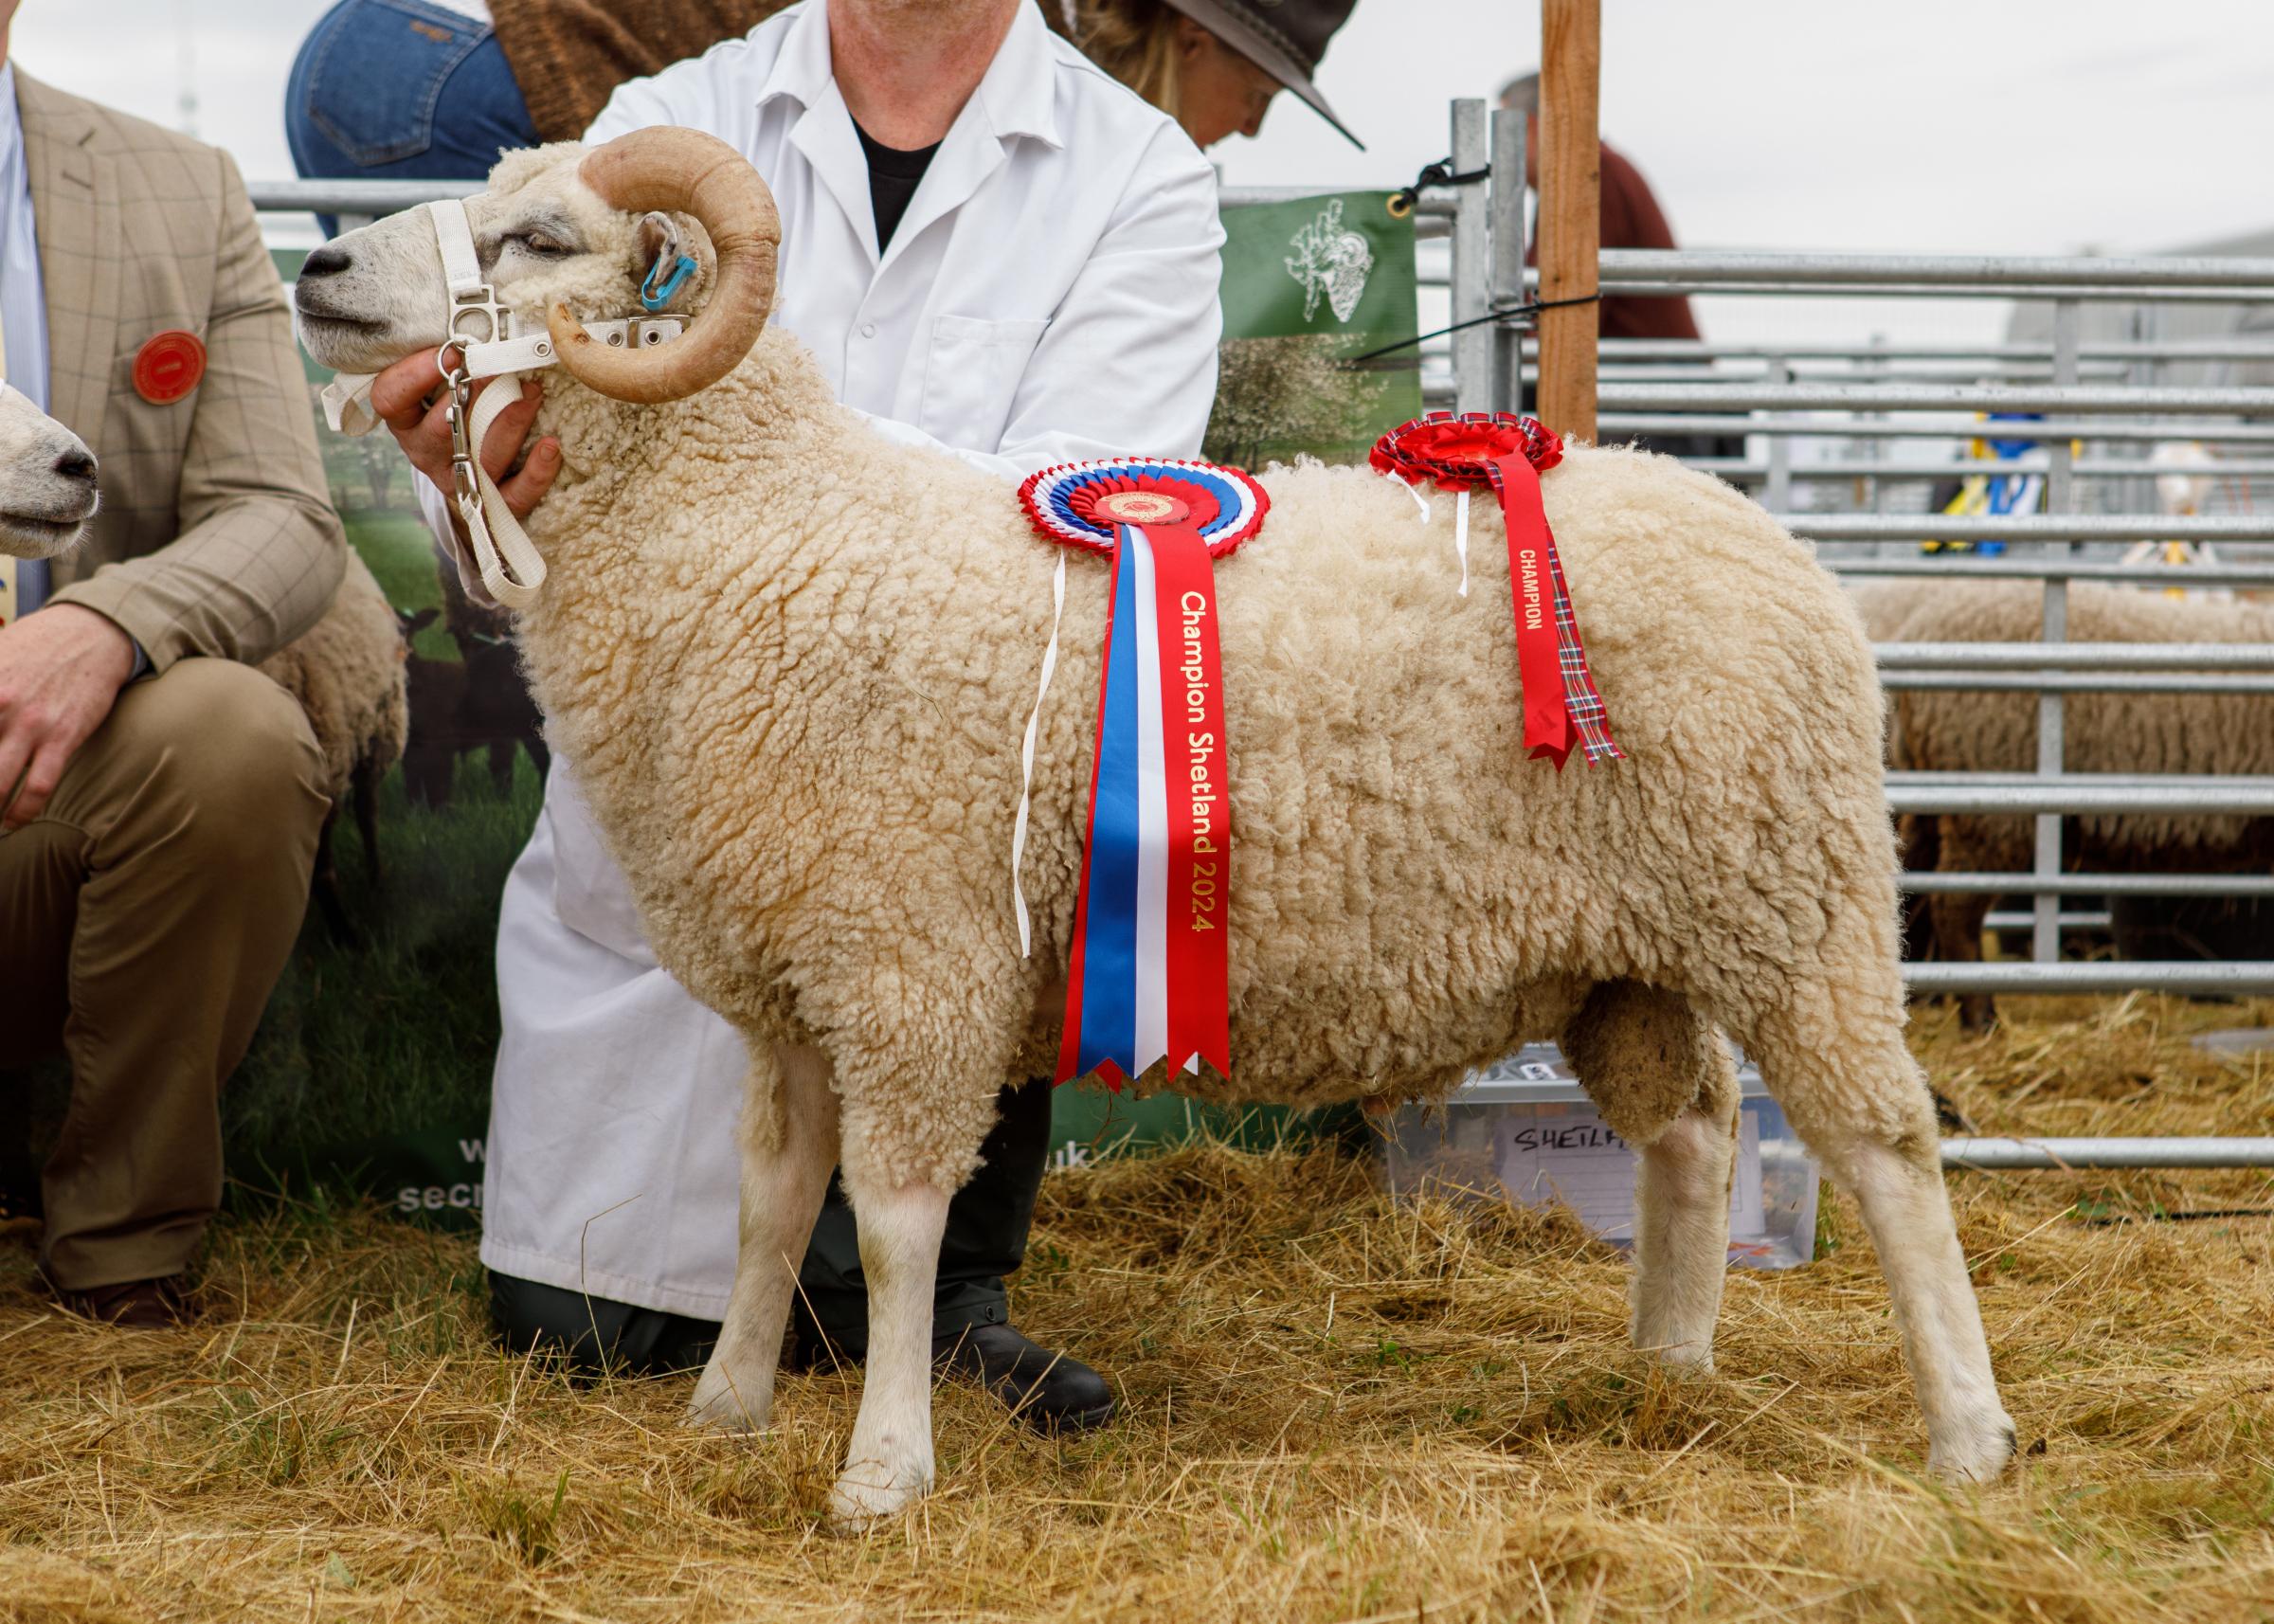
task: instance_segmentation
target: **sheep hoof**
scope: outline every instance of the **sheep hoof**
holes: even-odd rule
[[[1959,1025],[1962,1032],[1970,1036],[1984,1036],[1995,1029],[1998,1023],[1994,1002],[1991,995],[1967,995],[1961,998],[1959,1007]]]
[[[830,1495],[830,1521],[839,1531],[857,1531],[899,1515],[918,1501],[929,1489],[929,1474],[893,1473],[874,1461],[848,1467]]]
[[[1994,1412],[1936,1439],[1930,1447],[1928,1468],[1937,1478],[1948,1483],[1990,1483],[2000,1476],[2017,1454],[2017,1434],[2012,1421],[2001,1412]]]
[[[767,1424],[771,1402],[749,1403],[730,1385],[721,1381],[714,1389],[707,1380],[699,1385],[689,1406],[685,1422],[693,1428],[731,1435],[745,1435],[762,1432]]]

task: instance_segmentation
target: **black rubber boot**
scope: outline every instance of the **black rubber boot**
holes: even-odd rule
[[[1077,1433],[1106,1424],[1113,1415],[1114,1401],[1109,1385],[1097,1372],[1077,1361],[1037,1344],[1009,1325],[975,1325],[934,1340],[934,1364],[944,1371],[977,1380],[1032,1427],[1047,1434]]]

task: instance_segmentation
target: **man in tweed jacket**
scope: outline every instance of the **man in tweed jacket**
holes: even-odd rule
[[[123,1324],[161,1324],[184,1312],[183,1272],[222,1194],[218,1089],[242,1056],[298,929],[325,801],[313,737],[293,700],[251,667],[316,621],[342,577],[345,542],[329,501],[283,295],[234,164],[220,151],[39,84],[10,68],[0,75],[0,308],[9,381],[81,435],[100,461],[101,511],[82,549],[21,580],[0,637],[0,1068],[62,1050],[73,1072],[70,1111],[43,1176],[45,1271],[69,1308]],[[0,48],[13,5],[0,0]]]

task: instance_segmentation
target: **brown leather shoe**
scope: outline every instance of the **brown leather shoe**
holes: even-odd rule
[[[67,1310],[87,1319],[131,1329],[171,1329],[197,1316],[197,1301],[180,1274],[159,1278],[101,1286],[81,1290],[57,1290],[58,1299]]]

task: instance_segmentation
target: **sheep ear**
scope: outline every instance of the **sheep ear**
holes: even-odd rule
[[[666,276],[678,259],[692,251],[687,244],[687,237],[671,214],[661,211],[649,211],[640,220],[637,236],[639,259],[636,273],[644,280],[660,264]]]

